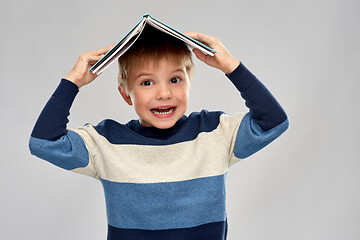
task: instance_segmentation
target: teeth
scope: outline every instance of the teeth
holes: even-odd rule
[[[174,108],[172,107],[168,110],[170,111],[164,112],[159,112],[155,110],[157,109],[152,109],[151,111],[156,114],[163,115],[172,113],[174,110]],[[160,109],[169,109],[167,108],[157,108]]]

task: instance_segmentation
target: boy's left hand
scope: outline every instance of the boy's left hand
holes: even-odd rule
[[[218,52],[213,56],[207,55],[203,53],[199,50],[194,48],[193,51],[197,58],[202,61],[208,65],[221,70],[226,74],[229,74],[236,69],[240,63],[236,58],[232,57],[228,50],[224,47],[218,38],[213,36],[209,36],[201,33],[191,32],[185,32],[184,34],[188,35],[188,36],[197,40],[203,43]]]

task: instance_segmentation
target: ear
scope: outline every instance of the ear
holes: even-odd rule
[[[130,106],[133,105],[131,98],[121,87],[118,87],[118,89],[121,95],[127,104],[128,103]]]

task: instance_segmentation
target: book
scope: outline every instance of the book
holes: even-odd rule
[[[168,34],[182,41],[191,49],[195,48],[200,50],[205,54],[212,56],[217,52],[200,42],[186,35],[172,27],[160,21],[153,17],[149,14],[145,14],[139,22],[111,49],[99,60],[88,70],[97,75],[101,73],[110,65],[115,61],[122,55],[133,45],[140,35],[144,29],[148,27],[152,27]]]

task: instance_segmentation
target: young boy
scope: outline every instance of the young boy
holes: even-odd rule
[[[227,239],[227,222],[225,201],[225,180],[228,167],[236,162],[249,156],[264,147],[284,132],[288,126],[287,116],[276,100],[260,81],[246,69],[244,65],[234,58],[230,54],[217,38],[198,33],[185,33],[217,51],[214,57],[205,55],[198,50],[193,50],[197,58],[209,65],[224,72],[241,94],[250,110],[248,114],[238,114],[229,116],[222,112],[211,112],[204,110],[185,115],[187,107],[193,68],[191,53],[184,43],[159,32],[145,31],[139,39],[119,60],[119,90],[126,103],[133,106],[140,119],[123,124],[107,119],[95,126],[88,124],[75,130],[66,130],[71,105],[80,88],[92,82],[97,77],[87,70],[109,50],[112,46],[81,55],[71,72],[62,80],[40,115],[31,135],[30,144],[31,153],[62,168],[91,176],[101,181],[105,194],[108,222],[108,239],[155,239],[190,240],[194,239],[219,240]]]

